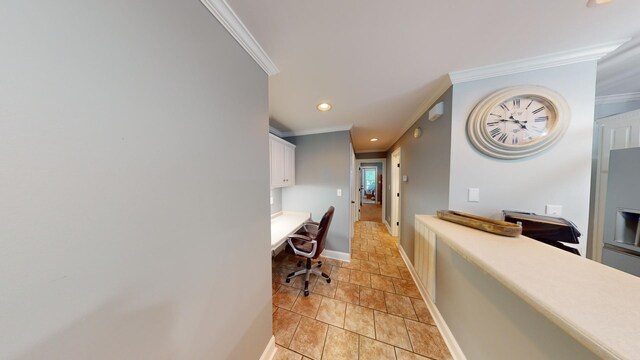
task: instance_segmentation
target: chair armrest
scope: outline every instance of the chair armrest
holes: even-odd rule
[[[296,255],[310,258],[314,256],[316,252],[317,248],[317,241],[313,240],[308,237],[303,235],[293,234],[287,239],[288,243],[289,244]],[[302,239],[302,240],[310,242],[312,246],[312,250],[308,253],[301,251],[296,248],[292,242],[292,239]]]
[[[305,241],[310,241],[314,240],[310,237],[305,235],[299,234],[292,234],[288,236],[290,240],[291,239],[297,239]]]
[[[303,227],[306,232],[310,232],[308,226],[309,228],[309,226],[313,228],[313,230],[318,230],[320,224],[318,222],[308,221],[304,223],[302,227]]]

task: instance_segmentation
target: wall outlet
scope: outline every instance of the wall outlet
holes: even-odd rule
[[[561,216],[562,214],[562,206],[560,205],[546,205],[545,208],[545,214],[548,215],[557,216]]]
[[[340,197],[342,196],[342,189],[337,189],[337,196]]]
[[[479,188],[469,188],[468,191],[468,202],[479,202]]]

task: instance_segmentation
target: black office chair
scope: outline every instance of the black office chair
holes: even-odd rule
[[[319,223],[311,221],[306,222],[301,230],[296,233],[289,236],[288,243],[291,249],[296,255],[306,257],[306,263],[305,269],[290,273],[285,280],[288,284],[292,278],[305,274],[304,296],[308,296],[309,292],[308,288],[310,275],[313,274],[323,277],[329,284],[331,281],[330,276],[316,269],[322,266],[321,260],[312,265],[312,259],[317,259],[324,249],[325,242],[334,211],[334,207],[332,205],[324,215]],[[302,266],[302,261],[298,261],[298,266]]]

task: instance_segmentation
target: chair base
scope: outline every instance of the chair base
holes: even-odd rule
[[[309,287],[309,279],[311,274],[322,277],[326,280],[327,284],[331,282],[329,275],[316,269],[322,266],[321,260],[314,264],[313,265],[310,258],[306,258],[306,265],[304,269],[293,272],[288,275],[285,281],[289,284],[290,280],[298,276],[305,275],[304,292],[304,297],[309,295],[308,285]],[[302,261],[298,261],[298,267],[302,266]]]

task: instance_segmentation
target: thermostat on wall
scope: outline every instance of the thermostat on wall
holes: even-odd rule
[[[444,103],[442,102],[438,102],[433,108],[429,110],[428,116],[429,120],[433,122],[443,115],[444,111]]]

